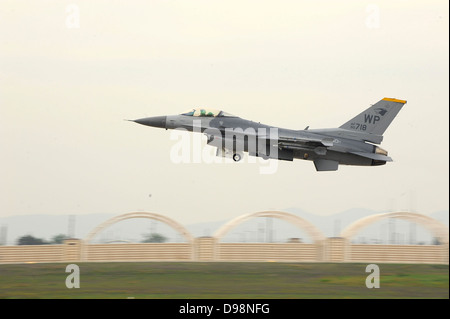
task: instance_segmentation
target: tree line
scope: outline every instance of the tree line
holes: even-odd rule
[[[59,234],[52,237],[50,241],[47,241],[41,238],[38,238],[31,235],[27,235],[20,237],[17,241],[17,245],[40,245],[59,244],[63,244],[64,240],[70,238],[64,234]],[[163,235],[155,233],[150,233],[152,234],[147,234],[143,235],[142,243],[163,243],[167,241],[167,237]]]

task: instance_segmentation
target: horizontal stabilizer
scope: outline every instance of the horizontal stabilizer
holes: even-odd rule
[[[366,141],[377,144],[381,143],[383,139],[382,135],[371,134],[363,132],[355,131],[339,128],[329,128],[327,129],[319,129],[309,130],[314,133],[326,135],[338,138],[342,138],[360,141]]]
[[[390,162],[393,161],[391,157],[380,154],[373,153],[359,152],[350,152],[353,154],[364,157],[369,158],[374,160]]]

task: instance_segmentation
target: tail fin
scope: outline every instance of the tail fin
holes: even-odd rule
[[[371,134],[382,135],[404,105],[408,101],[391,98],[384,98],[341,126],[340,128],[348,130]]]

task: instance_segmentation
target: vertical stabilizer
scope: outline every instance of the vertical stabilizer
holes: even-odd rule
[[[384,98],[341,126],[340,128],[348,130],[371,134],[382,135],[404,105],[408,101],[391,98]]]

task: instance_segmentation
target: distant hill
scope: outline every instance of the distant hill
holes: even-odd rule
[[[330,237],[338,236],[340,232],[352,223],[362,218],[379,213],[379,212],[372,210],[360,208],[355,208],[331,215],[323,216],[316,215],[305,212],[303,210],[296,208],[288,208],[283,211],[285,211],[294,214],[305,219],[313,224],[323,232],[325,236]]]
[[[448,227],[449,225],[449,211],[440,211],[430,214],[429,216],[439,221]]]
[[[20,215],[0,218],[0,244],[15,245],[19,237],[28,235],[49,240],[57,234],[69,234],[69,215]],[[283,242],[292,238],[298,238],[307,243],[310,239],[306,233],[292,225],[278,219],[255,218],[233,228],[221,241],[228,242],[263,242],[268,241]],[[139,242],[146,233],[153,232],[162,234],[172,241],[176,242],[184,241],[183,237],[169,226],[153,220],[145,219],[124,220],[107,228],[96,237],[96,241],[106,242],[120,240]],[[400,220],[393,222],[384,220],[369,226],[356,236],[355,240],[362,242],[373,242],[377,239],[386,242],[394,238],[397,242],[407,242],[412,241],[424,243],[430,242],[431,235],[420,226]],[[338,236],[342,230],[355,221],[364,217],[379,213],[369,209],[355,208],[331,215],[325,216],[315,215],[298,208],[292,207],[282,210],[296,215],[310,222],[323,232],[326,237]],[[87,214],[83,215],[76,215],[71,227],[75,238],[83,238],[99,224],[115,216],[114,214]],[[230,220],[225,219],[221,221],[196,223],[184,225],[194,237],[212,236],[216,230]],[[428,215],[449,227],[449,211],[438,211]]]

